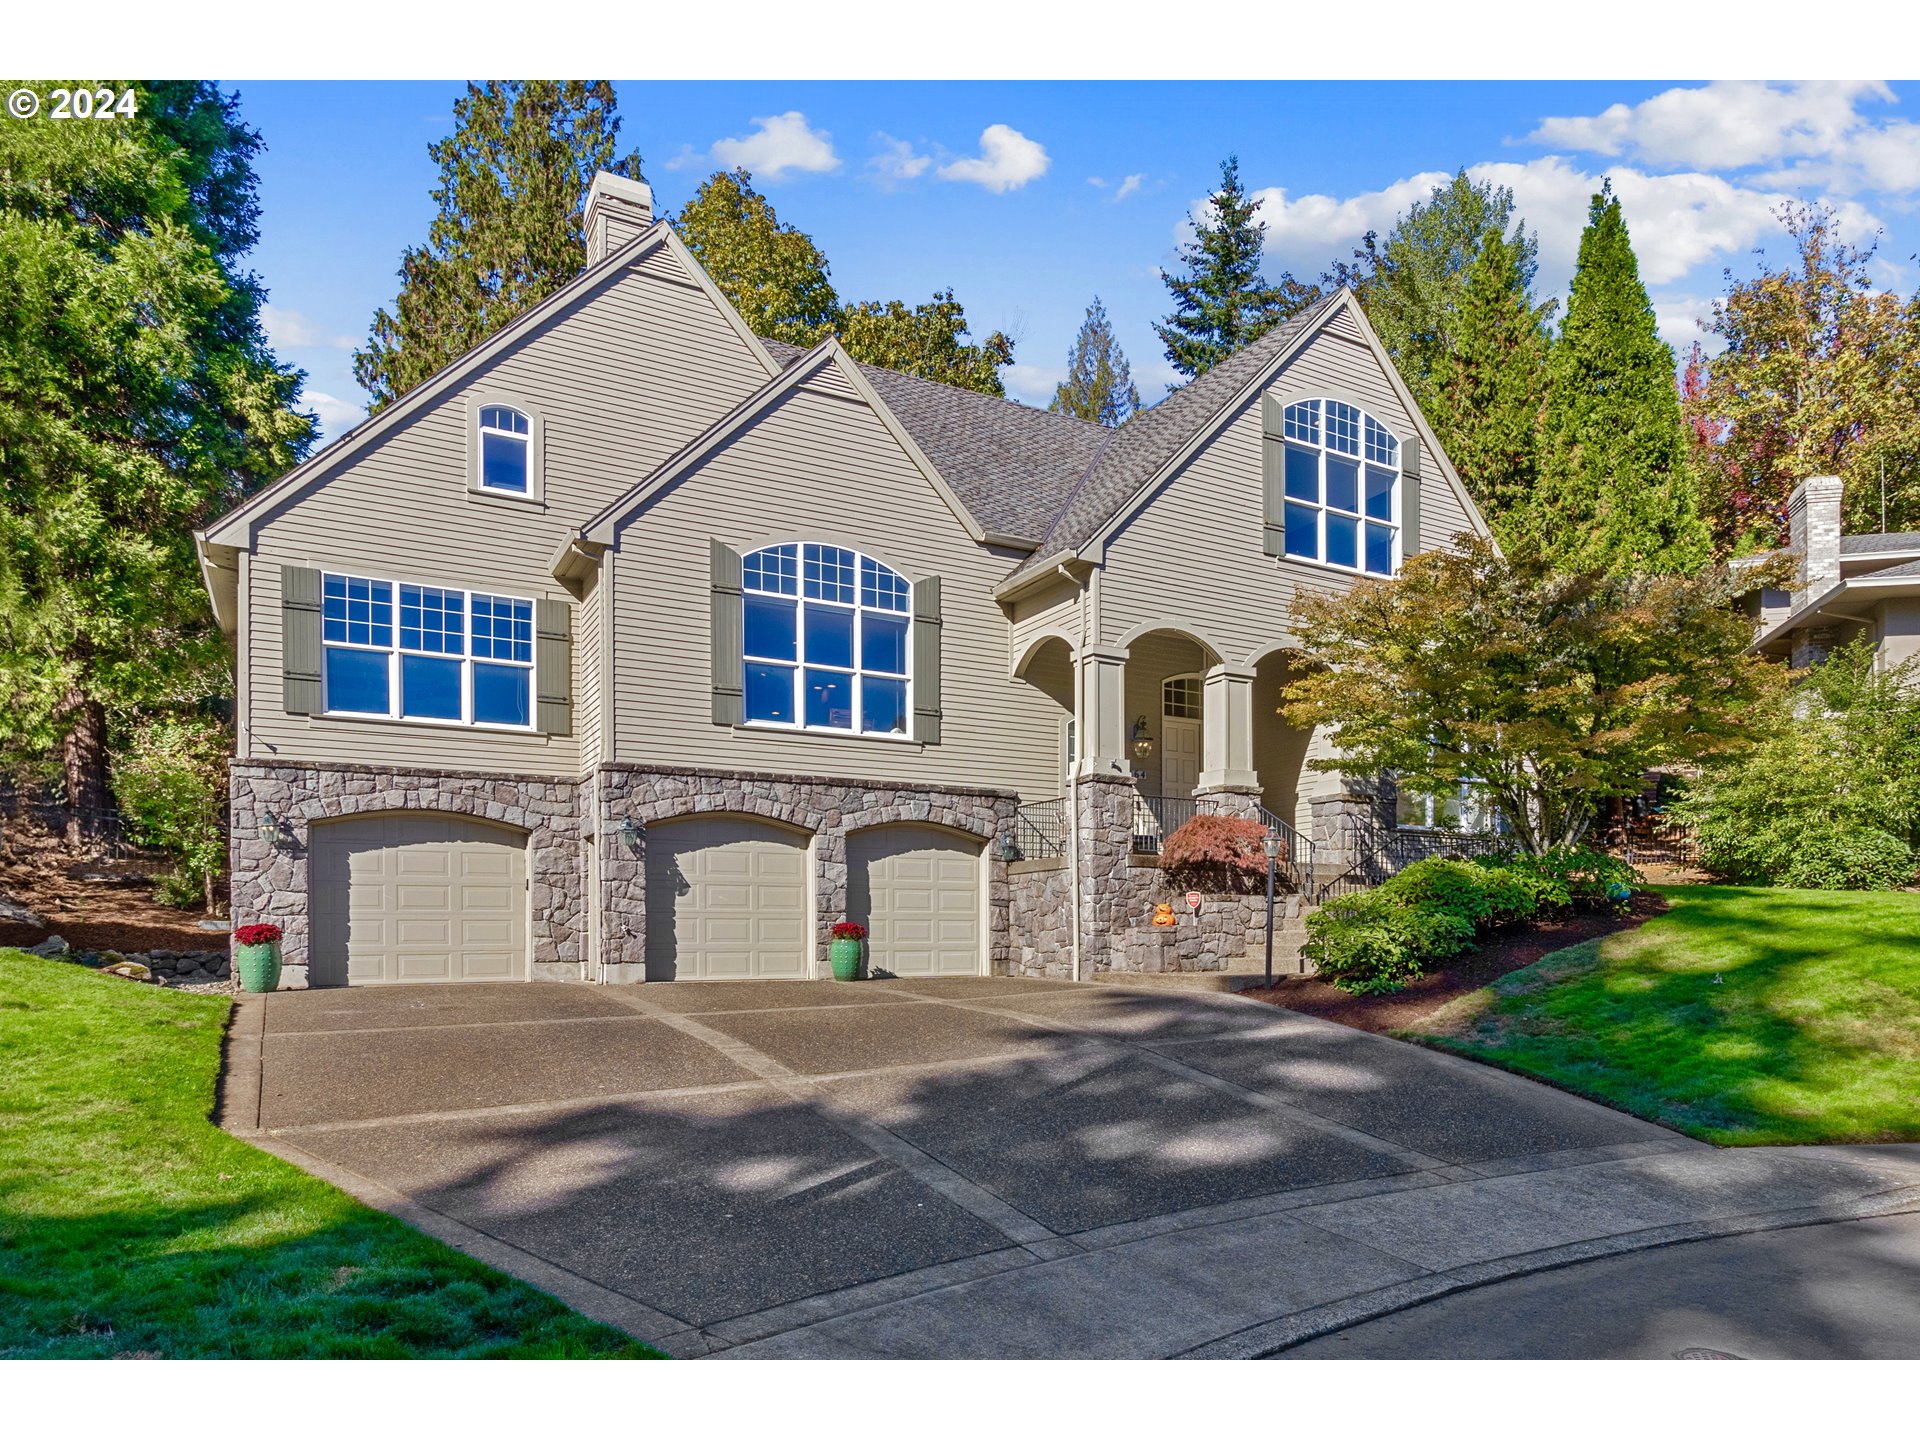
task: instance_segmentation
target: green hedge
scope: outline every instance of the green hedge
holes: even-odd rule
[[[1323,979],[1352,994],[1380,994],[1396,992],[1437,962],[1464,952],[1490,932],[1576,908],[1625,908],[1638,875],[1623,861],[1598,851],[1575,849],[1538,856],[1502,855],[1466,860],[1431,858],[1414,863],[1373,890],[1331,901],[1306,921],[1310,937],[1302,949]]]

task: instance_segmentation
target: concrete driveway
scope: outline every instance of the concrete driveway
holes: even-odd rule
[[[221,1100],[224,1125],[583,1309],[681,1355],[1139,1356],[1256,1354],[1494,1276],[1674,1239],[1920,1205],[1920,1158],[1907,1146],[1856,1152],[1719,1152],[1630,1117],[1498,1071],[1237,998],[988,978],[840,984],[783,982],[628,986],[475,985],[291,992],[242,999]]]

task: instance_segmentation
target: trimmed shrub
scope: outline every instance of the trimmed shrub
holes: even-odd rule
[[[1479,858],[1473,863],[1508,877],[1508,884],[1529,894],[1535,911],[1553,912],[1576,908],[1624,911],[1640,874],[1629,864],[1618,857],[1585,846],[1533,855],[1520,854]]]
[[[1331,901],[1306,921],[1311,938],[1302,946],[1302,953],[1313,961],[1319,975],[1338,988],[1355,995],[1394,993],[1425,972],[1427,960],[1460,952],[1473,942],[1472,923],[1443,910],[1418,908],[1380,888]]]
[[[1182,882],[1185,888],[1246,893],[1264,884],[1267,860],[1263,846],[1266,829],[1256,821],[1234,817],[1200,814],[1186,821],[1163,840],[1159,860],[1160,868]]]
[[[1413,906],[1437,910],[1462,918],[1472,929],[1491,919],[1493,912],[1489,871],[1460,860],[1432,857],[1409,865],[1378,887],[1379,893],[1391,895]]]
[[[1802,839],[1804,850],[1793,858],[1781,878],[1781,883],[1792,888],[1843,890],[1883,890],[1900,888],[1913,882],[1916,867],[1913,854],[1904,842],[1887,832],[1869,827],[1804,832]]]

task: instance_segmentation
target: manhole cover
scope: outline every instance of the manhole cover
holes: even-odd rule
[[[1681,1360],[1739,1360],[1745,1358],[1719,1350],[1705,1347],[1688,1347],[1674,1353],[1674,1358]]]

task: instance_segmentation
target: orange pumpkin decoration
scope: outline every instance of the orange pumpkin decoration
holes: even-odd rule
[[[1176,925],[1176,921],[1172,905],[1168,903],[1161,903],[1155,905],[1151,923],[1155,926],[1163,927]]]

